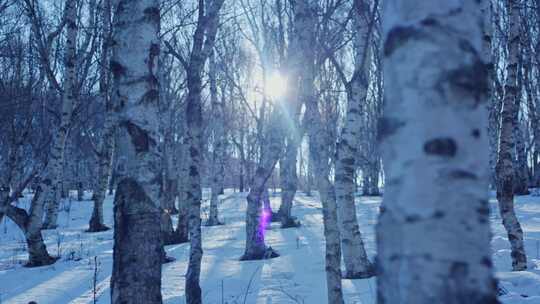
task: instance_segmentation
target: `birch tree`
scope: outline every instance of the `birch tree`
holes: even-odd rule
[[[316,43],[317,7],[313,0],[299,0],[294,8],[295,29],[300,49],[304,50],[302,61],[303,68],[301,73],[298,92],[300,102],[304,104],[306,109],[304,125],[308,126],[307,134],[309,139],[309,151],[315,174],[315,182],[323,208],[323,217],[325,244],[325,262],[328,303],[344,303],[342,291],[340,261],[341,263],[340,232],[338,226],[337,207],[334,187],[329,179],[330,169],[329,161],[330,157],[328,148],[327,135],[322,121],[315,89],[315,54],[313,47]]]
[[[202,197],[201,174],[202,156],[203,152],[202,107],[201,93],[202,89],[202,73],[206,62],[209,57],[214,46],[219,24],[219,13],[225,0],[199,1],[197,26],[193,38],[193,43],[189,60],[185,65],[187,74],[187,86],[188,92],[186,106],[188,156],[187,161],[189,165],[189,181],[186,191],[189,219],[188,225],[190,244],[190,255],[185,285],[186,295],[187,304],[197,304],[202,303],[201,289],[199,284],[201,263],[203,251],[202,246],[201,223],[200,210]]]
[[[52,144],[49,168],[51,176],[51,180],[52,184],[50,190],[44,193],[46,200],[46,212],[43,224],[43,229],[53,229],[57,227],[57,222],[60,200],[60,194],[62,179],[62,172],[64,156],[64,152],[70,126],[72,122],[72,113],[77,94],[76,81],[76,63],[77,35],[78,31],[77,20],[77,1],[65,0],[65,7],[66,38],[65,47],[65,70],[64,85],[62,93],[62,99],[61,122]]]
[[[223,100],[220,100],[218,95],[217,74],[217,65],[215,56],[213,53],[210,57],[209,68],[210,97],[211,101],[213,118],[212,120],[213,144],[212,158],[211,187],[211,193],[209,217],[206,226],[213,226],[222,224],[219,220],[218,215],[219,193],[223,190],[224,168],[225,148],[226,140],[224,130],[224,104]]]
[[[511,246],[512,268],[516,271],[524,270],[527,268],[526,257],[523,240],[523,232],[514,210],[514,181],[515,175],[512,155],[514,150],[513,132],[515,117],[518,110],[519,100],[517,85],[517,77],[520,35],[520,24],[519,1],[515,0],[507,0],[506,4],[509,16],[508,63],[506,68],[507,72],[507,76],[505,86],[505,94],[502,103],[498,161],[496,167],[497,191],[497,199],[499,203],[499,209]]]
[[[489,176],[486,128],[487,74],[481,54],[482,37],[480,1],[404,1],[390,0],[385,2],[384,21],[385,96],[386,102],[384,116],[380,123],[380,138],[386,178],[385,192],[377,227],[378,303],[498,303],[490,251],[490,239],[488,189]]]
[[[0,99],[9,98],[10,102],[14,100],[21,101],[18,106],[11,108],[6,108],[4,102],[2,107],[3,118],[0,127],[0,166],[2,174],[0,176],[0,222],[5,215],[17,225],[24,235],[28,253],[28,260],[25,266],[30,267],[35,267],[53,264],[58,259],[49,254],[42,236],[42,220],[44,208],[44,194],[51,185],[51,181],[46,174],[46,165],[42,160],[47,152],[49,136],[43,136],[36,127],[42,123],[45,118],[41,115],[36,114],[42,104],[32,101],[41,99],[32,92],[28,93],[26,101],[21,100],[22,83],[3,82],[0,92]],[[36,184],[35,191],[30,203],[30,208],[27,210],[15,204],[21,196],[23,192],[32,182]],[[25,160],[23,156],[30,151],[31,160]],[[22,169],[21,178],[16,179],[18,169]],[[28,83],[32,83],[33,79],[29,78]],[[4,66],[4,72],[9,68]],[[17,65],[22,66],[19,62]]]
[[[260,161],[257,166],[251,185],[250,191],[247,197],[246,222],[246,236],[245,251],[240,260],[255,260],[272,258],[280,256],[271,247],[267,247],[265,243],[265,230],[271,219],[272,214],[270,209],[264,204],[264,199],[268,200],[267,186],[267,182],[274,170],[275,166],[281,155],[283,138],[283,131],[280,126],[281,121],[279,116],[282,115],[277,108],[270,115],[267,133],[265,139],[266,144],[264,145]]]
[[[114,238],[113,267],[111,281],[111,303],[161,303],[161,272],[162,244],[160,224],[160,191],[161,157],[158,148],[159,137],[158,106],[159,101],[158,62],[160,51],[160,17],[159,0],[143,0],[127,1],[123,0],[115,3],[114,36],[111,68],[114,78],[114,97],[118,102],[115,112],[118,117],[117,144],[118,154],[118,183],[114,204]]]
[[[88,232],[95,232],[104,231],[110,229],[104,224],[103,213],[103,204],[106,194],[109,178],[111,174],[111,170],[114,126],[114,117],[112,100],[109,96],[109,70],[107,66],[110,57],[109,54],[111,11],[111,0],[104,0],[102,11],[102,42],[100,60],[100,71],[99,89],[101,102],[105,105],[105,122],[103,136],[100,143],[98,162],[97,186],[93,194],[94,206],[92,215],[89,224]]]
[[[355,201],[356,184],[354,178],[354,173],[358,164],[358,150],[362,116],[362,104],[366,104],[369,76],[369,62],[370,58],[368,53],[372,26],[372,16],[369,1],[356,0],[353,5],[354,47],[354,58],[355,62],[353,75],[348,81],[343,70],[334,57],[332,57],[334,63],[347,92],[347,110],[345,123],[341,132],[341,137],[337,144],[337,156],[335,168],[335,183],[336,201],[338,209],[343,257],[346,271],[345,278],[366,278],[374,275],[374,269],[367,257],[357,220]]]

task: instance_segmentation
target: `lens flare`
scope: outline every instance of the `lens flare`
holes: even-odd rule
[[[267,228],[271,221],[272,214],[270,210],[268,208],[262,207],[261,210],[259,220],[259,228],[258,226],[260,236],[264,238],[266,231]]]
[[[278,72],[274,72],[267,78],[266,83],[266,92],[268,96],[269,97],[275,100],[278,100],[284,97],[287,91],[287,82],[286,77],[285,77]]]

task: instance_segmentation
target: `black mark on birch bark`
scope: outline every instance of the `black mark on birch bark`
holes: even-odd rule
[[[427,141],[424,145],[424,150],[426,154],[431,155],[435,155],[445,157],[454,157],[457,152],[457,145],[454,139],[450,138],[438,138]]]

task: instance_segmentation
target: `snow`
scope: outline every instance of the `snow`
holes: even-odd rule
[[[234,193],[230,189],[221,197],[220,218],[225,222],[225,226],[203,227],[203,245],[204,253],[201,280],[204,303],[326,303],[326,288],[324,268],[324,249],[321,204],[315,197],[309,197],[300,192],[296,196],[293,212],[302,223],[302,227],[281,230],[278,223],[273,223],[266,235],[268,244],[282,254],[279,258],[261,261],[238,261],[244,250],[245,231],[244,220],[246,204],[245,193]],[[21,265],[26,259],[24,239],[17,227],[9,219],[0,225],[0,303],[27,303],[32,300],[40,304],[53,303],[93,303],[93,278],[95,269],[94,256],[98,263],[97,287],[98,303],[110,303],[109,281],[112,264],[112,231],[97,233],[85,233],[92,209],[92,201],[71,201],[64,202],[59,221],[60,229],[43,231],[47,246],[52,255],[60,255],[61,259],[54,265],[36,268],[25,268]],[[507,293],[501,299],[503,303],[540,303],[540,198],[532,196],[517,197],[516,209],[525,233],[525,243],[531,270],[522,272],[511,272],[509,245],[498,215],[496,201],[492,198],[493,256],[500,284]],[[167,254],[175,258],[174,262],[163,265],[162,290],[164,303],[185,303],[184,290],[184,279],[189,251],[189,244],[166,246]],[[365,239],[365,247],[371,259],[375,253],[374,228],[381,199],[377,197],[357,197],[357,211],[361,230]],[[376,287],[375,279],[362,280],[343,280],[343,289],[346,303],[375,303]],[[105,222],[112,227],[112,196],[105,200]],[[279,194],[273,194],[271,199],[273,208],[279,207]],[[207,213],[209,193],[205,190],[203,215]],[[19,206],[27,207],[30,193],[20,201]]]

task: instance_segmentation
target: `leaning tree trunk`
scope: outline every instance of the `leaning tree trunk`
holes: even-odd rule
[[[61,120],[58,132],[54,135],[53,139],[49,164],[52,184],[48,192],[44,194],[48,201],[46,203],[46,212],[43,227],[45,229],[52,229],[56,228],[61,197],[64,154],[68,133],[71,123],[73,107],[77,93],[76,86],[76,57],[77,35],[78,30],[77,25],[77,12],[76,1],[65,0],[65,14],[67,30],[66,34],[65,51],[65,82],[62,94],[62,107]]]
[[[112,100],[109,96],[109,71],[107,67],[107,62],[109,58],[108,54],[110,39],[110,31],[111,5],[110,0],[105,0],[103,8],[102,23],[103,38],[101,51],[100,78],[99,88],[100,90],[100,97],[105,106],[105,120],[102,139],[101,138],[98,160],[97,184],[93,196],[94,203],[93,212],[89,224],[88,232],[94,232],[105,231],[109,229],[104,223],[103,210],[103,205],[105,198],[111,170],[114,128],[114,117]]]
[[[498,303],[490,249],[490,232],[488,190],[489,173],[486,129],[487,75],[480,51],[482,44],[480,1],[460,1],[432,0],[428,6],[425,1],[387,0],[384,15],[393,17],[384,20],[385,94],[385,112],[380,124],[379,134],[386,178],[385,194],[377,227],[378,303]]]
[[[280,127],[279,111],[275,110],[270,115],[268,132],[262,154],[261,160],[257,167],[256,171],[251,184],[250,191],[247,197],[246,222],[246,237],[245,250],[241,260],[254,260],[272,258],[279,256],[271,247],[267,247],[265,243],[265,229],[270,223],[272,215],[272,211],[264,204],[265,194],[267,190],[267,183],[273,172],[282,150],[283,133]]]
[[[158,146],[159,138],[158,106],[159,102],[158,60],[159,54],[160,11],[158,0],[134,0],[129,2],[121,1],[116,3],[115,10],[113,53],[111,67],[114,78],[114,97],[119,103],[115,109],[118,116],[117,144],[118,152],[118,183],[114,203],[114,238],[113,265],[110,290],[112,303],[161,303],[161,277],[162,243],[160,231],[160,188],[161,158]]]
[[[497,189],[497,199],[499,203],[499,210],[502,218],[503,224],[507,232],[511,247],[512,266],[515,271],[525,270],[527,267],[523,238],[523,232],[514,210],[514,169],[512,155],[514,149],[513,134],[515,113],[518,109],[516,99],[518,98],[517,81],[517,67],[519,51],[520,22],[519,11],[519,0],[507,0],[507,4],[509,15],[509,26],[510,30],[508,63],[507,68],[507,75],[501,115],[501,126],[499,144],[499,154],[496,167]]]

